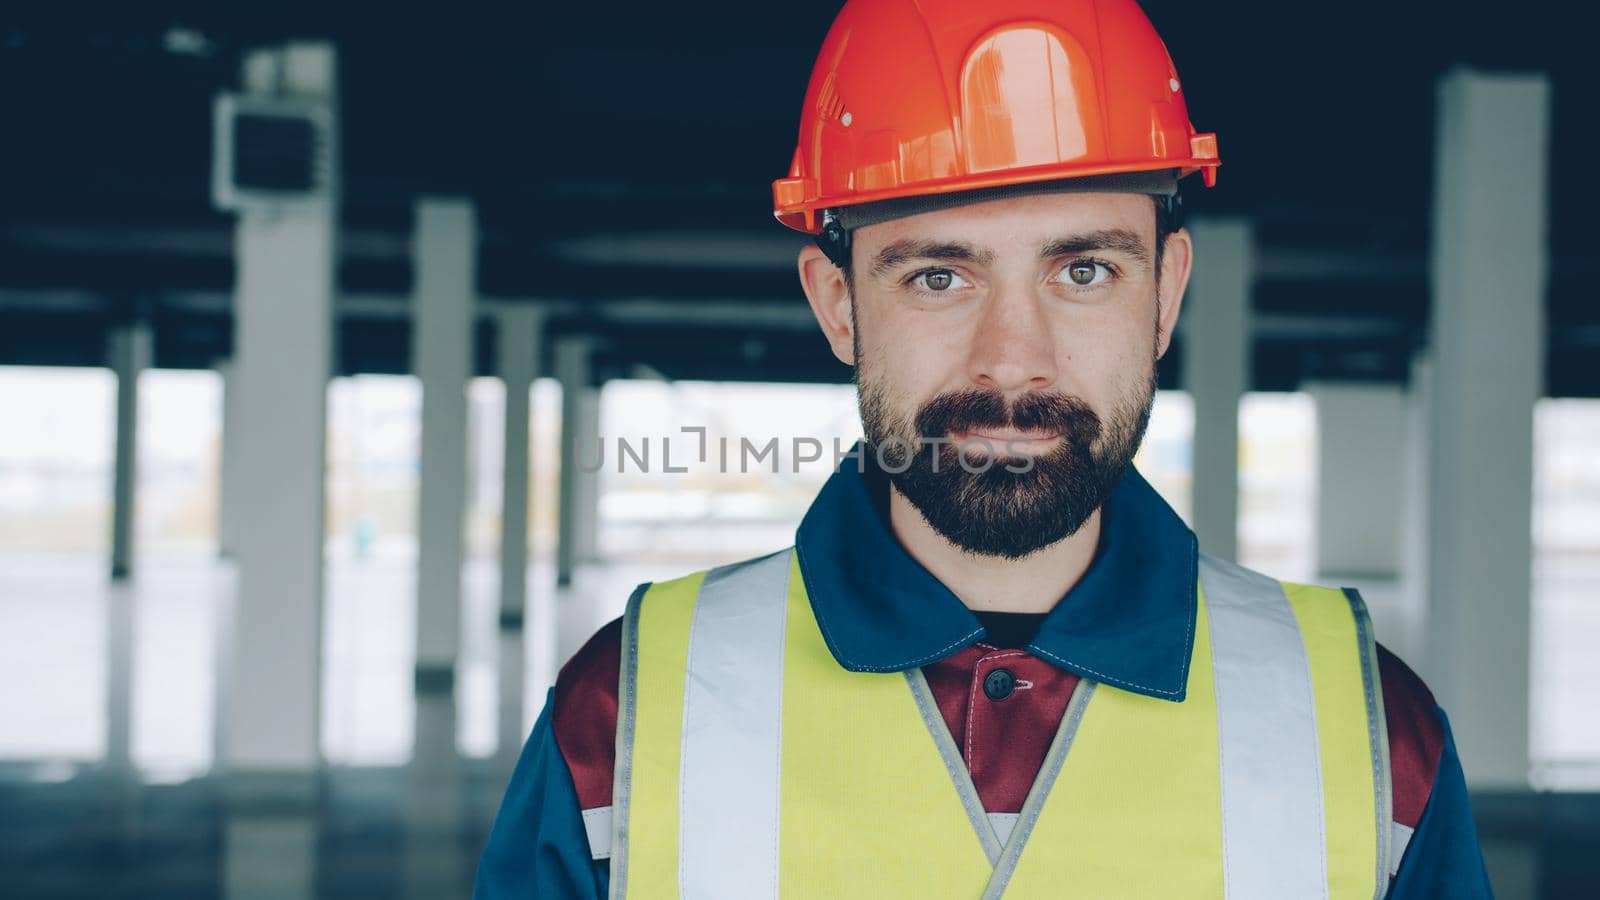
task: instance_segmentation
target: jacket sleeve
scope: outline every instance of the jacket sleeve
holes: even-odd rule
[[[1440,707],[1437,711],[1444,732],[1445,742],[1429,798],[1418,826],[1410,840],[1388,894],[1389,900],[1476,900],[1494,897],[1484,865],[1462,769],[1444,711]]]
[[[473,900],[521,900],[525,898],[559,898],[566,900],[602,900],[608,894],[609,860],[592,860],[572,777],[555,739],[550,719],[553,706],[552,690],[516,765],[477,868]]]

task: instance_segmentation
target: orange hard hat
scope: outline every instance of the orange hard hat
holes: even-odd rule
[[[1180,83],[1166,47],[1135,0],[849,0],[836,17],[815,63],[802,110],[799,141],[788,176],[773,182],[774,213],[782,224],[812,234],[822,231],[822,210],[885,200],[1100,175],[1176,170],[1178,178],[1199,171],[1212,186],[1219,161],[1214,133],[1198,133],[1190,123]]]

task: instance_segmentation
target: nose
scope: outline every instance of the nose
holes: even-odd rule
[[[968,363],[968,377],[974,384],[1011,395],[1047,388],[1056,382],[1059,374],[1052,331],[1040,299],[1026,290],[1012,290],[991,295],[978,312],[971,340]]]

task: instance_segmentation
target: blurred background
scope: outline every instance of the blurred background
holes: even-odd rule
[[[103,7],[11,4],[0,20],[0,897],[464,897],[514,759],[561,662],[620,610],[633,585],[781,548],[859,425],[849,372],[829,354],[794,279],[800,237],[771,221],[769,183],[787,171],[809,69],[837,2],[511,6],[149,2]],[[1451,717],[1499,896],[1593,898],[1600,883],[1600,272],[1592,19],[1554,2],[1149,3],[1145,5],[1183,74],[1196,127],[1217,132],[1224,164],[1215,190],[1184,185],[1200,257],[1139,467],[1200,534],[1203,548],[1280,577],[1361,587],[1383,642],[1422,673]],[[777,460],[719,473],[714,447],[778,439]],[[616,464],[624,440],[649,463]]]

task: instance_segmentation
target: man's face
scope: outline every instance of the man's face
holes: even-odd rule
[[[1155,363],[1167,346],[1188,267],[1189,241],[1182,232],[1167,244],[1165,286],[1155,268],[1155,225],[1150,198],[1132,193],[1036,194],[933,212],[858,228],[853,235],[853,324],[848,328],[865,434],[898,489],[945,539],[975,554],[1020,558],[1077,532],[1118,482],[1142,438],[1155,387]],[[828,285],[812,286],[803,254],[801,268],[815,308]],[[839,338],[823,323],[839,354]]]

